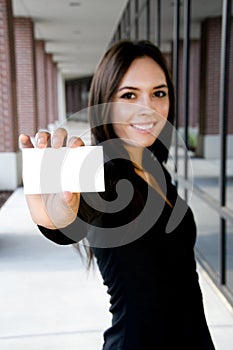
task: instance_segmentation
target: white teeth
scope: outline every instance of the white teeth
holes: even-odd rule
[[[137,129],[142,130],[149,130],[153,128],[153,123],[149,124],[133,124],[132,126]]]

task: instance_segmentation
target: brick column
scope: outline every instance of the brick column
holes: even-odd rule
[[[199,122],[200,110],[200,60],[201,44],[200,40],[192,40],[190,46],[190,101],[189,107],[190,119],[190,126],[193,127],[197,127]]]
[[[47,97],[46,76],[46,71],[45,50],[45,46],[44,41],[40,40],[36,40],[35,42],[36,56],[36,71],[37,91],[38,113],[38,128],[41,129],[46,129],[48,124],[47,119]]]
[[[57,120],[59,119],[58,114],[58,79],[57,75],[58,73],[57,68],[57,64],[55,63],[53,63],[53,95],[53,107],[54,119]]]
[[[72,105],[72,114],[75,113],[76,113],[82,109],[82,103],[81,98],[82,88],[81,81],[80,83],[72,84],[70,86],[72,89],[72,94],[73,101],[71,101]]]
[[[15,66],[14,43],[13,22],[12,5],[10,0],[0,0],[0,162],[1,166],[0,177],[0,190],[13,190],[21,183],[20,153],[18,150],[18,136],[17,119],[16,96]]]
[[[37,107],[36,84],[35,54],[33,23],[30,18],[14,18],[15,40],[16,67],[17,87],[18,118],[19,132],[27,133],[33,135],[37,130]]]
[[[47,54],[45,55],[46,63],[46,75],[47,97],[47,117],[48,123],[50,127],[54,125],[53,124],[59,120],[58,111],[58,76],[57,78],[58,73],[57,64],[53,62],[52,56],[51,54]]]
[[[190,40],[190,54],[189,77],[190,82],[189,85],[189,127],[197,127],[199,120],[200,95],[200,40]],[[184,80],[183,71],[183,41],[181,41],[179,47],[179,58],[180,56],[179,63],[179,93],[178,91],[179,99],[179,104],[178,102],[179,109],[178,113],[179,117],[179,127],[184,127],[184,123],[183,106],[184,99],[183,78]]]
[[[53,91],[54,87],[53,84],[53,65],[52,56],[51,54],[47,54],[45,55],[46,61],[46,76],[47,96],[47,116],[48,124],[53,124],[54,120],[55,120],[54,116],[53,96]]]
[[[81,83],[80,83],[76,80],[71,80],[66,82],[66,104],[67,108],[66,113],[69,117],[73,114],[76,113],[82,109],[81,106]]]
[[[221,46],[221,18],[207,18],[202,25],[202,38],[201,61],[201,78],[200,123],[199,155],[209,158],[219,157],[220,144],[219,135],[219,106],[220,84],[220,68]],[[229,99],[228,104],[229,110],[228,131],[228,155],[233,158],[233,122],[232,118],[233,110],[233,101],[231,96],[231,92],[233,88],[233,31],[231,31],[231,54],[230,61],[229,84]]]
[[[57,97],[58,105],[58,119],[60,123],[65,123],[66,121],[66,103],[65,86],[65,82],[61,71],[57,68],[57,81],[58,93]]]
[[[18,150],[17,143],[18,134],[17,125],[17,110],[15,100],[16,96],[15,81],[15,65],[14,46],[13,23],[12,9],[11,2],[7,0],[0,0],[0,152],[14,152]]]

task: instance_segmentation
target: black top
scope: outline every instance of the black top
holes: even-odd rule
[[[150,350],[154,349],[165,350],[171,349],[200,350],[213,350],[214,348],[206,322],[196,268],[194,253],[194,247],[196,236],[196,227],[191,210],[177,194],[176,188],[172,185],[170,176],[162,166],[163,179],[159,182],[172,206],[164,201],[162,197],[139,176],[130,174],[130,181],[134,188],[134,194],[130,193],[132,200],[117,212],[103,213],[98,212],[93,218],[91,226],[82,226],[82,234],[76,239],[78,240],[84,236],[88,238],[97,261],[104,283],[108,288],[110,298],[112,318],[112,325],[104,334],[104,350]],[[43,234],[48,238],[59,244],[69,244],[75,241],[74,227],[78,232],[78,226],[82,225],[83,215],[75,224],[71,224],[67,232],[55,231],[40,227]],[[116,192],[109,187],[105,196],[104,200],[117,200]],[[131,191],[126,181],[121,192],[127,195]],[[127,197],[120,204],[127,202]],[[118,231],[119,237],[115,239]]]

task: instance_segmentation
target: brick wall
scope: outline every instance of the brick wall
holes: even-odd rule
[[[201,45],[200,40],[193,40],[191,41],[190,52],[190,87],[189,85],[190,92],[189,90],[190,98],[189,108],[190,118],[190,125],[191,127],[195,127],[198,125],[200,112],[200,55]]]
[[[196,127],[198,126],[200,110],[200,41],[196,40],[190,40],[190,48],[189,71],[189,127]],[[179,80],[178,103],[178,108],[179,126],[182,127],[184,126],[184,119],[183,110],[184,96],[183,81],[184,77],[183,72],[183,43],[181,40],[179,47]]]
[[[53,82],[53,65],[52,56],[51,54],[47,54],[45,55],[46,63],[46,83],[47,89],[46,87],[47,99],[47,119],[48,123],[53,123],[54,121],[54,114],[53,97],[54,99],[53,92],[53,87],[54,89]]]
[[[92,76],[88,77],[83,77],[85,78],[67,80],[66,83],[65,91],[66,95],[66,112],[67,116],[70,116],[75,113],[85,108],[87,108],[88,102],[88,94],[90,87]]]
[[[200,128],[201,134],[206,135],[206,134],[210,135],[219,134],[219,106],[220,84],[220,68],[221,46],[221,18],[207,18],[202,25],[202,40],[201,63],[201,99]],[[231,31],[231,53],[230,62],[229,83],[229,87],[230,95],[229,93],[228,112],[229,118],[228,129],[228,133],[233,133],[233,120],[232,116],[233,112],[233,100],[231,96],[231,92],[233,87],[233,31]]]
[[[18,122],[20,132],[26,133],[32,135],[37,131],[37,110],[36,81],[35,56],[33,22],[28,18],[14,18],[15,45],[16,65],[17,89]]]
[[[35,40],[36,54],[36,60],[37,82],[37,90],[38,112],[38,128],[47,128],[48,124],[52,123],[58,119],[58,108],[57,85],[57,64],[53,62],[52,55],[45,52],[45,46],[43,40]]]
[[[53,115],[54,121],[57,120],[58,120],[58,91],[57,87],[58,83],[57,74],[57,64],[55,63],[54,62],[52,67],[53,71]]]
[[[41,129],[46,129],[47,127],[47,103],[46,72],[45,51],[45,45],[43,40],[36,40],[35,42],[36,56],[36,68],[37,80],[36,78],[37,86],[37,103],[38,109],[37,107],[38,115],[38,128]]]
[[[81,84],[80,84],[77,82],[68,81],[67,83],[66,81],[66,97],[67,115],[69,116],[75,113],[81,109]]]
[[[15,152],[18,148],[18,143],[17,112],[15,100],[16,100],[15,64],[14,47],[13,21],[11,1],[5,0],[0,0],[0,152]]]

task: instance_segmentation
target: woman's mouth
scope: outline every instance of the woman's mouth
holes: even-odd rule
[[[131,124],[132,127],[137,130],[143,132],[147,133],[151,132],[154,127],[155,123],[144,123],[146,124],[141,123],[139,124]]]

